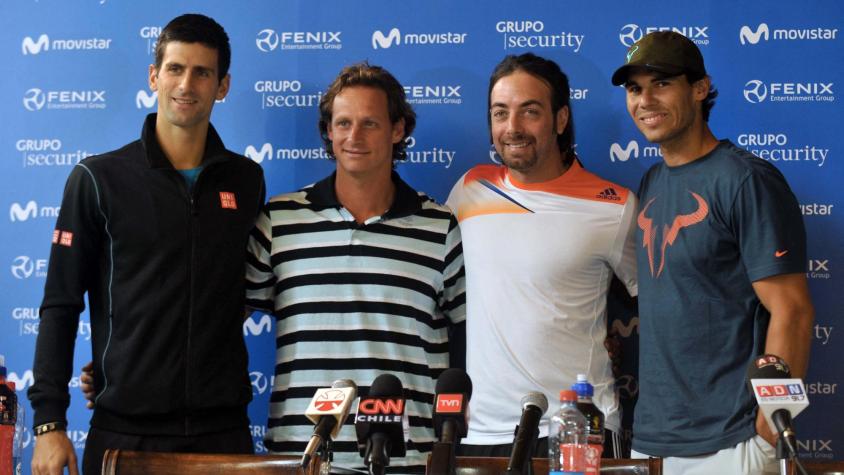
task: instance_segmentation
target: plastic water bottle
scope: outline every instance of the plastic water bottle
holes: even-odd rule
[[[594,465],[596,469],[596,474],[600,469],[600,461],[603,450],[605,416],[599,408],[594,404],[592,399],[594,392],[594,387],[589,383],[586,374],[577,374],[577,382],[570,388],[577,392],[577,408],[583,414],[587,421],[588,429],[588,450],[587,457],[588,465]]]
[[[558,411],[551,417],[549,429],[549,475],[583,475],[587,472],[586,457],[588,430],[587,422],[585,418],[576,407],[577,397],[576,392],[571,390],[562,390],[560,394],[561,405]]]
[[[20,473],[20,461],[14,457],[15,438],[20,436],[16,435],[17,422],[17,418],[19,407],[14,383],[6,381],[6,371],[4,357],[0,354],[0,475],[8,475]],[[20,425],[21,431],[24,426]]]
[[[23,440],[25,425],[25,417],[24,406],[18,400],[17,409],[17,413],[13,443],[12,451],[13,473],[16,475],[22,475],[22,469]],[[13,385],[15,383],[7,383]]]

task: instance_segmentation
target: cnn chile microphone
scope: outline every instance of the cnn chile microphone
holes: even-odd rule
[[[307,468],[313,456],[326,442],[336,438],[348,415],[353,401],[356,397],[357,387],[353,381],[346,379],[334,381],[331,388],[319,388],[309,403],[305,416],[315,424],[313,434],[306,447],[301,462],[302,467]]]
[[[779,357],[774,355],[767,354],[756,357],[748,367],[748,381],[752,391],[769,427],[777,431],[779,437],[791,457],[797,458],[797,450],[795,434],[791,420],[809,405],[808,397],[802,381],[798,378],[791,378],[790,370],[786,362]]]
[[[530,464],[532,454],[535,448],[539,433],[539,424],[542,417],[548,409],[548,399],[542,392],[530,392],[521,399],[522,411],[520,422],[516,428],[513,445],[507,468],[507,474],[524,474],[532,472]]]
[[[389,464],[391,457],[404,457],[406,453],[403,421],[405,409],[405,400],[403,396],[403,386],[399,379],[391,374],[382,374],[375,378],[370,388],[368,396],[361,397],[355,419],[355,423],[359,452],[369,470],[369,474],[382,475]]]
[[[437,381],[433,415],[434,430],[439,442],[434,443],[432,451],[429,473],[433,475],[449,475],[454,473],[456,447],[460,439],[466,436],[468,428],[467,419],[467,411],[472,392],[471,378],[462,370],[457,368],[451,368],[443,371]]]

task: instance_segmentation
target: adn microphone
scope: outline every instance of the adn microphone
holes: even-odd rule
[[[542,392],[531,391],[521,399],[522,411],[521,419],[516,429],[513,445],[507,468],[507,473],[514,474],[522,474],[531,473],[531,456],[535,448],[539,433],[538,427],[542,417],[548,409],[548,399]]]
[[[353,381],[347,379],[335,380],[330,388],[319,388],[309,403],[305,416],[315,424],[313,434],[306,447],[301,462],[302,468],[307,468],[314,454],[323,446],[325,442],[335,438],[341,429],[347,417],[353,401],[356,397],[357,387]]]
[[[391,374],[381,374],[374,380],[369,390],[369,396],[361,398],[355,419],[355,423],[359,452],[372,475],[383,475],[391,457],[404,457],[406,453],[403,418],[405,405],[405,400],[403,396],[403,387],[399,379]]]
[[[456,447],[460,439],[466,436],[468,428],[466,419],[468,406],[472,391],[471,379],[462,369],[452,368],[443,371],[437,381],[433,418],[435,433],[439,441],[433,445],[429,473],[433,475],[449,475],[454,473]]]
[[[783,442],[791,457],[797,458],[797,450],[795,434],[792,424],[792,418],[796,416],[810,404],[802,380],[795,378],[791,378],[790,370],[786,362],[779,357],[774,355],[767,354],[756,357],[748,367],[748,382],[760,409],[763,413],[769,426],[777,431],[779,437]]]

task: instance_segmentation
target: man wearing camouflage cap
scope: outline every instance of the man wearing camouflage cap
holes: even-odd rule
[[[794,377],[803,377],[807,368],[813,313],[805,279],[806,239],[798,202],[778,169],[727,140],[717,140],[707,123],[716,96],[699,50],[693,42],[676,32],[651,32],[629,48],[625,64],[613,74],[612,83],[625,86],[628,112],[646,139],[659,144],[664,160],[645,173],[640,185],[637,235],[640,327],[640,390],[633,426],[633,456],[661,456],[666,474],[777,473],[773,443],[777,440],[765,421],[745,383],[746,369],[756,355],[768,353],[780,356],[790,365]]]

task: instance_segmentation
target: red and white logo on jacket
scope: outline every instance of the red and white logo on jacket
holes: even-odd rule
[[[236,210],[237,208],[235,194],[231,192],[220,192],[221,207],[225,209],[232,209]]]

